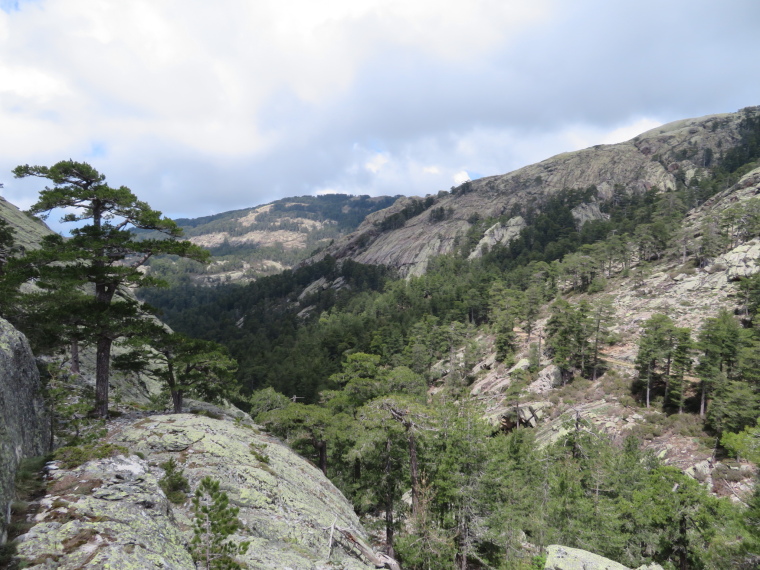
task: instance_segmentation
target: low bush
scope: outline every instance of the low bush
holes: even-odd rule
[[[185,501],[190,490],[190,486],[188,481],[184,475],[184,471],[178,465],[174,458],[171,458],[167,461],[159,465],[165,471],[165,475],[158,483],[171,503],[178,504],[183,504]]]

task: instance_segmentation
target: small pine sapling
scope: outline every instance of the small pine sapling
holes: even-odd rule
[[[200,568],[208,570],[225,570],[240,569],[246,567],[235,559],[235,555],[247,553],[249,542],[244,542],[237,544],[231,540],[225,540],[241,526],[237,516],[239,509],[229,505],[229,499],[226,493],[220,491],[220,482],[205,476],[201,481],[193,499],[194,523],[194,536],[191,542],[192,558],[198,563]]]
[[[180,468],[173,457],[159,466],[165,471],[165,475],[158,483],[170,501],[175,504],[183,504],[187,498],[186,493],[190,492],[190,486],[188,481],[184,475],[183,469]]]

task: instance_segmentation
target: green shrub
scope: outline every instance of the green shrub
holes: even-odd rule
[[[201,409],[194,409],[189,412],[195,415],[207,417],[213,419],[219,420],[223,419],[223,415],[219,413],[207,410]]]
[[[165,475],[158,483],[170,501],[175,504],[181,504],[185,502],[187,495],[190,491],[189,481],[185,478],[183,469],[180,468],[173,457],[159,466],[165,471]]]
[[[74,446],[68,446],[60,448],[54,452],[54,458],[61,463],[62,467],[69,469],[76,467],[90,460],[97,459],[102,459],[120,454],[128,454],[129,452],[127,448],[109,443],[93,443]]]

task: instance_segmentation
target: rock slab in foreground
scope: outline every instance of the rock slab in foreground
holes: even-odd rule
[[[159,464],[173,458],[183,470],[193,492],[203,477],[215,478],[237,508],[242,526],[233,537],[236,542],[251,541],[247,553],[238,558],[252,569],[333,570],[362,570],[374,568],[338,530],[333,533],[332,548],[328,550],[332,525],[348,530],[365,545],[367,537],[349,502],[320,471],[277,440],[260,431],[249,419],[232,421],[189,414],[152,416],[136,421],[115,420],[110,426],[109,442],[127,448],[136,455],[89,462],[74,470],[56,470],[37,525],[22,539],[17,550],[25,559],[65,570],[84,567],[154,569],[194,569],[187,546],[192,537],[192,507],[189,496],[184,505],[170,505],[157,483],[164,473]]]
[[[56,470],[52,472],[47,495],[42,501],[36,524],[29,532],[17,539],[17,552],[29,566],[65,570],[72,570],[82,568],[97,568],[187,570],[196,568],[186,545],[186,539],[174,519],[171,506],[158,485],[158,479],[146,463],[135,456],[129,458],[121,457],[91,461],[73,470]]]
[[[0,543],[5,542],[10,504],[14,496],[14,479],[19,463],[23,458],[43,455],[49,451],[50,439],[50,428],[43,401],[39,375],[33,355],[25,336],[4,320],[0,318],[0,419],[0,501],[1,515],[0,520]]]

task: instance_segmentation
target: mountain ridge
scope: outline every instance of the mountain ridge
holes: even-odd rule
[[[413,197],[402,198],[389,208],[368,216],[355,232],[338,240],[313,259],[331,255],[337,259],[350,258],[361,263],[386,265],[395,269],[402,275],[419,275],[424,272],[432,256],[452,253],[477,220],[507,218],[500,221],[507,225],[518,209],[530,204],[539,205],[541,201],[563,189],[596,187],[601,202],[612,200],[617,188],[627,193],[641,193],[656,187],[663,191],[674,190],[679,183],[687,183],[711,166],[724,151],[735,146],[740,140],[741,122],[746,117],[757,117],[760,107],[748,107],[735,113],[726,113],[675,121],[645,132],[626,142],[609,145],[598,145],[577,151],[563,153],[505,174],[481,178],[426,198],[431,203],[424,211],[404,219],[402,225],[383,231],[383,223],[407,208]]]

